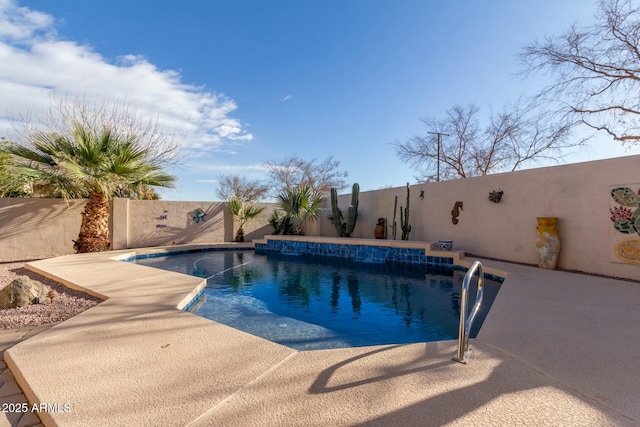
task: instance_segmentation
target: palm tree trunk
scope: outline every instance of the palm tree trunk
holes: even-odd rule
[[[235,242],[244,242],[244,231],[242,227],[241,227],[237,230],[236,235],[234,241]]]
[[[109,233],[109,222],[110,208],[108,200],[105,194],[94,190],[90,195],[89,199],[82,213],[82,221],[78,239],[74,241],[74,248],[77,253],[97,252],[109,250],[110,246]]]

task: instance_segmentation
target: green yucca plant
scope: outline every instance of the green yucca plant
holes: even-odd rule
[[[314,220],[318,217],[322,203],[324,199],[322,196],[317,197],[313,195],[311,189],[307,186],[302,186],[297,188],[284,191],[275,196],[279,209],[285,213],[283,220],[287,220],[290,224],[291,234],[304,235],[304,224],[306,220]]]

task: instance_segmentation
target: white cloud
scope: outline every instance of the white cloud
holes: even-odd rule
[[[282,98],[282,101],[287,101],[293,98],[293,95],[289,94]]]
[[[141,56],[132,54],[124,54],[114,63],[109,62],[91,47],[71,41],[64,41],[57,37],[52,16],[24,7],[19,7],[14,0],[0,0],[0,107],[0,116],[38,115],[49,109],[51,97],[83,98],[89,101],[126,102],[136,109],[142,117],[157,119],[162,130],[178,135],[183,138],[185,148],[195,151],[207,151],[224,149],[225,144],[236,144],[254,139],[252,135],[245,130],[239,120],[228,115],[238,108],[236,103],[225,95],[212,92],[203,87],[183,83],[179,72],[172,70],[161,70]],[[0,122],[0,135],[8,132],[5,122]]]
[[[268,170],[265,164],[245,165],[213,164],[208,161],[193,160],[195,161],[190,162],[190,170],[201,173],[202,172],[243,172],[243,171],[247,172],[254,171],[263,172]]]
[[[53,18],[45,13],[31,10],[25,7],[20,7],[16,6],[14,0],[0,0],[0,39],[7,39],[19,42],[31,38],[38,31],[48,30],[48,33],[55,34],[52,27],[53,22]]]

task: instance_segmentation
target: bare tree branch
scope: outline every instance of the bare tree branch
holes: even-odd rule
[[[430,133],[426,136],[413,136],[406,141],[396,143],[396,152],[400,159],[415,168],[419,174],[417,178],[422,181],[437,181],[437,163],[440,162],[440,174],[439,179],[443,180],[476,176],[505,171],[513,171],[528,163],[546,159],[558,159],[562,150],[583,144],[585,140],[575,140],[571,138],[571,129],[576,125],[559,119],[551,113],[542,111],[533,105],[522,106],[519,102],[496,113],[492,111],[485,127],[481,128],[478,117],[479,109],[474,104],[467,107],[455,106],[447,111],[444,121],[426,117],[423,122]],[[437,136],[432,134],[438,132],[449,135],[442,138],[439,155]]]
[[[100,181],[95,169],[85,175],[95,178],[94,182],[106,182],[110,184],[102,188],[107,197],[125,197],[141,199],[153,199],[159,197],[151,186],[171,187],[176,178],[163,172],[166,168],[179,165],[182,161],[180,154],[180,144],[173,135],[163,133],[155,120],[144,121],[133,107],[125,103],[91,102],[81,98],[56,100],[52,97],[49,111],[33,120],[32,113],[11,119],[16,138],[12,142],[10,151],[21,168],[30,168],[48,174],[48,184],[39,191],[43,195],[51,197],[85,197],[86,188],[82,185],[71,191],[72,179],[62,173],[61,164],[71,165],[77,160],[72,157],[78,153],[56,150],[56,157],[38,147],[34,148],[34,141],[41,141],[51,150],[60,148],[60,141],[65,142],[67,147],[77,148],[77,140],[87,141],[108,137],[108,141],[117,141],[135,148],[135,152],[139,159],[144,159],[145,164],[158,168],[158,173],[147,173],[138,166],[137,182],[127,181],[119,183],[115,172],[112,180]],[[119,157],[114,156],[122,166],[135,157],[130,153]],[[60,180],[56,184],[52,185],[54,179]],[[80,184],[90,180],[79,180]],[[35,185],[31,178],[31,186]],[[127,179],[133,179],[131,174]]]
[[[269,190],[267,186],[256,180],[250,180],[245,177],[238,174],[231,174],[227,175],[219,176],[219,186],[217,193],[221,200],[228,201],[235,198],[245,203],[251,203],[259,201],[265,198]]]
[[[573,26],[561,36],[525,46],[520,54],[525,76],[534,73],[550,73],[554,81],[538,94],[538,99],[547,103],[549,108],[566,115],[573,124],[585,124],[591,129],[604,131],[618,141],[635,145],[640,141],[640,9],[632,0],[599,0],[594,24],[582,27]]]
[[[346,181],[343,179],[348,176],[347,172],[343,172],[338,170],[340,163],[331,156],[319,163],[314,159],[309,162],[295,155],[284,158],[278,161],[267,162],[265,165],[268,171],[271,187],[275,194],[292,190],[305,186],[309,188],[314,198],[325,196],[333,186],[339,190],[346,188]]]
[[[82,98],[69,99],[65,97],[58,100],[52,98],[48,112],[34,120],[31,112],[28,116],[14,117],[12,123],[13,128],[18,137],[16,142],[27,141],[30,135],[44,129],[71,138],[70,130],[79,126],[97,132],[108,130],[115,136],[123,140],[135,140],[137,145],[144,148],[149,155],[150,161],[160,163],[167,167],[178,166],[183,162],[181,155],[181,144],[175,135],[161,131],[157,118],[147,120],[140,117],[136,109],[127,103],[92,102]]]

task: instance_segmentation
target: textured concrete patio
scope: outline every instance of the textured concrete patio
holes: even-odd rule
[[[415,426],[521,425],[542,426],[640,426],[640,362],[636,354],[640,335],[640,283],[546,270],[485,260],[482,264],[509,274],[477,339],[470,343],[475,352],[467,366],[451,361],[457,343],[443,342],[300,352],[178,310],[204,286],[202,279],[112,260],[116,252],[59,257],[30,263],[28,268],[67,284],[109,298],[98,306],[23,341],[4,352],[4,359],[30,403],[67,404],[70,410],[37,413],[45,425],[76,426],[302,426],[404,425]],[[0,414],[0,424],[14,425],[15,415]]]

